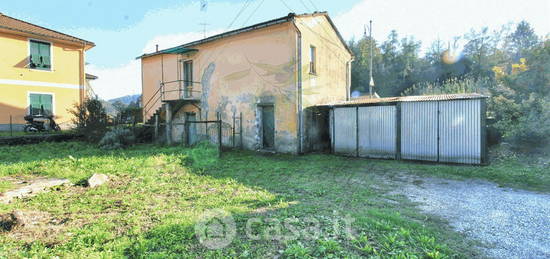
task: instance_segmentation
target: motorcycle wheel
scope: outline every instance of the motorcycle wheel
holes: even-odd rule
[[[24,132],[30,133],[31,132],[38,132],[38,130],[36,128],[31,125],[26,125],[24,128]]]

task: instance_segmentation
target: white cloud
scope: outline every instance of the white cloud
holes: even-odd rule
[[[98,79],[94,80],[91,84],[94,91],[100,98],[106,100],[132,94],[141,94],[141,83],[140,60],[133,60],[122,66],[111,68],[100,67],[95,65],[88,65],[85,72],[98,76]]]
[[[373,37],[379,41],[384,41],[392,29],[396,29],[401,36],[412,35],[418,40],[422,41],[425,48],[434,40],[438,38],[449,42],[455,36],[460,36],[468,32],[473,28],[478,29],[487,26],[491,29],[499,29],[501,25],[526,20],[535,28],[536,33],[543,36],[550,33],[550,23],[547,16],[550,12],[550,2],[546,0],[525,0],[521,2],[505,0],[463,0],[459,1],[451,0],[424,0],[420,1],[386,0],[364,0],[349,10],[336,16],[335,21],[336,25],[346,39],[357,38],[363,36],[364,24],[368,24],[369,20],[373,20]]]

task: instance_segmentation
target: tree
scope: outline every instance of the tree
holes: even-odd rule
[[[73,109],[68,111],[74,116],[73,122],[74,122],[76,126],[76,131],[81,134],[84,135],[85,139],[91,142],[98,142],[102,138],[104,134],[107,130],[108,122],[108,118],[104,108],[100,100],[93,98],[95,99],[88,99],[80,104],[75,104]]]
[[[352,66],[352,75],[351,79],[352,91],[357,91],[362,94],[368,93],[369,89],[369,74],[370,70],[369,65],[369,60],[371,55],[370,50],[370,45],[373,44],[373,66],[374,64],[373,72],[373,76],[376,82],[379,76],[379,66],[381,63],[381,58],[380,49],[376,45],[376,41],[367,37],[363,37],[363,38],[356,42],[352,41],[350,44],[350,48],[351,48],[355,56],[355,60]]]
[[[529,23],[525,21],[521,21],[516,27],[515,31],[509,35],[507,37],[510,43],[508,47],[508,51],[511,57],[513,62],[519,62],[520,58],[525,57],[526,52],[533,47],[539,43],[539,40],[533,29],[531,27]]]
[[[465,37],[468,41],[464,47],[464,53],[467,58],[471,61],[471,69],[470,73],[476,78],[481,78],[491,76],[491,69],[494,65],[489,57],[494,53],[495,49],[495,42],[492,36],[491,36],[487,27],[483,27],[480,31],[471,30]]]

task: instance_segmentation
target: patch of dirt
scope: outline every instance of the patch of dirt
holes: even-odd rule
[[[46,212],[20,210],[16,210],[10,213],[0,214],[0,233],[4,234],[13,239],[29,243],[37,241],[40,241],[47,244],[53,244],[58,243],[61,241],[58,234],[65,228],[65,224],[70,220],[67,218],[58,218],[53,216]]]

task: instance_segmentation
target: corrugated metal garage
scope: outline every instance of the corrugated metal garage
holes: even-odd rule
[[[331,108],[330,117],[331,144],[333,153],[363,157],[417,160],[439,162],[473,164],[486,164],[487,160],[485,134],[485,108],[486,96],[475,94],[449,94],[449,95],[415,96],[384,98],[357,99],[350,101],[328,104]]]

